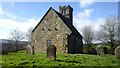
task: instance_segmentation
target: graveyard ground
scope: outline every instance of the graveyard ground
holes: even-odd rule
[[[26,51],[24,49],[23,51],[19,51],[16,53],[9,53],[6,55],[0,56],[1,58],[2,56],[2,66],[10,66],[14,67],[25,66],[32,66],[30,67],[39,66],[117,66],[118,64],[117,60],[116,60],[114,55],[106,54],[108,55],[102,56],[95,55],[81,54],[65,54],[57,53],[56,60],[56,61],[46,59],[46,55],[45,53],[39,54],[33,56],[29,55],[26,55]]]

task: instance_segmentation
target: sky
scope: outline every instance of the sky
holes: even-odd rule
[[[118,2],[95,2],[95,0],[91,0],[87,2],[80,1],[78,2],[0,2],[0,39],[8,39],[10,36],[10,32],[14,30],[15,29],[19,29],[20,31],[27,32],[28,29],[32,27],[33,28],[35,27],[47,11],[50,7],[54,7],[52,8],[56,10],[59,11],[59,6],[70,5],[73,9],[73,24],[77,30],[81,33],[82,33],[81,30],[85,25],[89,25],[93,26],[94,30],[99,30],[99,26],[104,23],[105,18],[109,17],[110,16],[117,16],[118,14]]]

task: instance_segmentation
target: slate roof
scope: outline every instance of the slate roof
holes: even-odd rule
[[[55,10],[51,7],[49,9],[40,21],[35,28],[34,28],[32,32],[34,32],[34,31],[37,27],[42,21],[52,8],[52,10],[54,10],[54,11],[61,19],[69,28],[72,32],[73,34],[81,38],[82,38],[82,36],[73,25],[69,23],[69,19],[61,14]]]

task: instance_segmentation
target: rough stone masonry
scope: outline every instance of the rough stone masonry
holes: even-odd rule
[[[72,23],[74,22],[72,21],[73,15],[73,8],[69,5],[67,6],[60,6],[59,8],[59,12],[58,12],[51,7],[49,9],[37,25],[33,30],[32,33],[32,43],[31,45],[33,46],[35,54],[36,53],[46,52],[47,47],[51,44],[55,45],[57,52],[68,53],[82,53],[83,51],[83,46],[82,37],[81,35],[76,29],[73,25]]]

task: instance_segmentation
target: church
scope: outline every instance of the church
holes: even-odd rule
[[[33,29],[32,34],[32,39],[31,46],[33,46],[34,53],[39,53],[46,52],[47,47],[52,44],[55,45],[57,52],[64,53],[69,53],[73,54],[78,53],[82,53],[83,51],[83,45],[82,36],[73,25],[73,8],[69,5],[65,6],[59,6],[59,12],[57,11],[51,7],[49,9],[42,18],[35,28]]]

